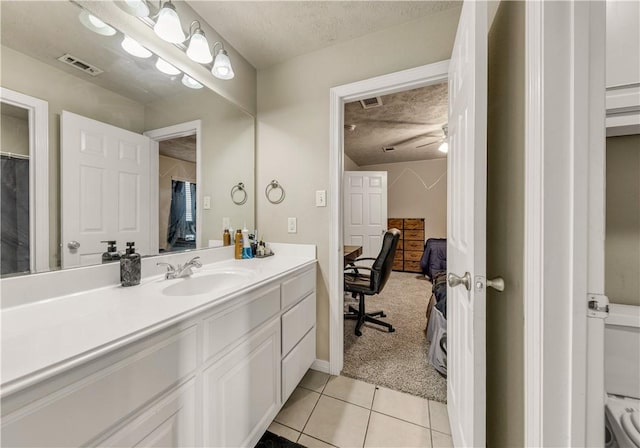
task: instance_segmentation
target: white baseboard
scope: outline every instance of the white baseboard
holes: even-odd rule
[[[329,374],[330,372],[330,365],[329,361],[322,360],[318,359],[317,359],[311,364],[311,369],[315,370],[320,372]]]

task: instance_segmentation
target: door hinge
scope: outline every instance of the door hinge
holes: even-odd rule
[[[588,306],[587,313],[588,317],[599,318],[603,319],[607,317],[609,313],[609,300],[606,295],[598,294],[588,294]]]

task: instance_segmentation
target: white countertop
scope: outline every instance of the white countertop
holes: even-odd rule
[[[213,305],[218,305],[300,268],[313,265],[316,257],[306,256],[276,256],[261,259],[239,260],[233,259],[206,264],[194,274],[193,279],[214,271],[238,269],[251,272],[250,276],[228,287],[222,287],[205,294],[185,296],[170,296],[163,294],[163,289],[185,279],[165,280],[162,275],[143,279],[140,285],[132,287],[110,286],[49,299],[5,309],[0,312],[2,327],[2,361],[1,374],[2,394],[6,395],[55,374],[187,318]]]

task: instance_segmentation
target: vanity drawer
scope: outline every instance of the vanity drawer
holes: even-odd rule
[[[196,327],[192,326],[172,335],[152,346],[142,349],[137,353],[98,371],[83,379],[47,395],[10,414],[3,416],[2,427],[2,446],[42,447],[83,446],[88,444],[120,421],[123,417],[131,414],[177,383],[195,370],[197,365],[196,347],[197,337]]]
[[[265,291],[257,292],[256,297],[245,303],[225,310],[209,317],[204,320],[204,360],[206,361],[217,355],[224,349],[278,313],[280,309],[280,287],[276,286]]]
[[[297,386],[314,361],[316,353],[316,333],[315,328],[312,328],[297,345],[291,351],[282,361],[282,402],[285,403],[293,391]]]
[[[315,269],[312,269],[296,277],[282,283],[281,306],[283,310],[287,308],[315,290],[316,280],[316,274]]]
[[[282,317],[282,354],[286,355],[316,323],[316,294],[312,293],[288,311]]]

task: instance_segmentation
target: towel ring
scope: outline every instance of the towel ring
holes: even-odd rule
[[[272,180],[267,186],[265,190],[265,194],[269,202],[273,204],[278,204],[282,202],[284,200],[285,196],[285,192],[282,186],[276,180]],[[279,198],[274,200],[270,196],[271,192],[276,189],[280,189],[281,190],[281,194]]]
[[[231,192],[231,198],[235,205],[242,205],[246,203],[248,195],[244,185],[241,181],[238,184],[232,187]],[[243,193],[242,199],[240,200],[236,200],[235,195],[238,191]]]

